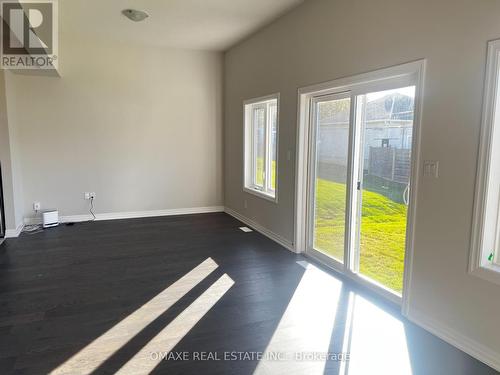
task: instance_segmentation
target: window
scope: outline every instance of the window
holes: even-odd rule
[[[476,187],[476,192],[472,233],[472,245],[469,271],[487,280],[500,284],[500,78],[500,40],[489,41],[488,48],[484,100],[483,107],[480,149]]]
[[[277,197],[277,188],[276,184],[278,131],[279,93],[265,97],[246,101],[244,104],[244,140],[245,144],[244,167],[244,190],[271,200],[276,201]]]

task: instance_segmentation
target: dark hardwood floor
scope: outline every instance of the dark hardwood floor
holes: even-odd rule
[[[257,232],[245,233],[237,229],[244,224],[225,214],[210,214],[84,223],[56,228],[6,241],[0,248],[0,374],[143,374],[243,374],[262,373],[313,374],[317,373],[380,374],[495,374],[493,370],[402,318],[396,309],[336,275],[285,249]],[[336,353],[349,353],[349,361],[335,361],[332,356]],[[291,360],[290,356],[316,355],[305,360]],[[161,352],[171,352],[163,361],[157,359]],[[331,353],[327,363],[318,353]]]

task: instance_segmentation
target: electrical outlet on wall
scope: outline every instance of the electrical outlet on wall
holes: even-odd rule
[[[86,200],[95,199],[96,197],[96,193],[94,192],[85,192],[84,195],[84,199]]]
[[[39,202],[34,202],[33,205],[33,210],[35,211],[39,211],[41,208],[41,203]]]

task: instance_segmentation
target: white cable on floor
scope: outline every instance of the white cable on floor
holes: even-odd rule
[[[23,232],[29,234],[35,234],[43,231],[43,229],[41,224],[28,224],[30,225],[25,225],[22,231]]]

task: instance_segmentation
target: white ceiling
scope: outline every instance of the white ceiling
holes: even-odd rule
[[[225,50],[271,21],[305,0],[64,0],[59,2],[60,26],[62,32],[80,32],[100,38],[111,38],[126,42],[132,42],[151,45],[208,50]],[[144,10],[150,14],[149,18],[142,22],[136,23],[129,20],[120,13],[125,8]]]

